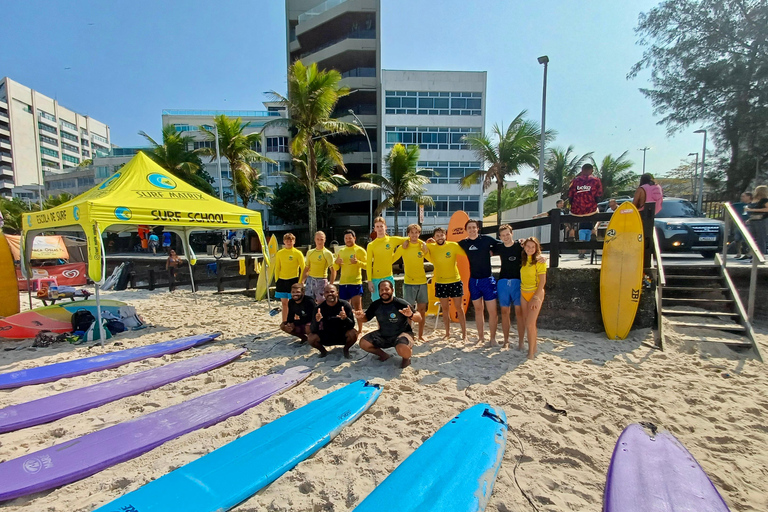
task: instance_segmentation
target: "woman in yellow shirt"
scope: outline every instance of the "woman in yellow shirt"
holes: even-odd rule
[[[528,237],[523,244],[523,258],[521,264],[521,290],[522,314],[528,341],[528,359],[534,359],[537,348],[537,321],[545,295],[544,289],[547,269],[546,262],[537,262],[541,255],[541,245],[536,237]]]

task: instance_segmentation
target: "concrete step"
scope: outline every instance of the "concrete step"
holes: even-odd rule
[[[731,299],[708,299],[700,298],[666,297],[662,296],[662,301],[691,302],[689,303],[700,304],[714,303],[719,304],[727,304],[735,302]]]
[[[690,322],[683,322],[671,321],[669,325],[677,327],[696,328],[702,328],[719,330],[731,332],[745,332],[746,328],[739,324],[728,324],[730,325],[722,324],[714,324]]]
[[[708,280],[719,280],[723,278],[719,275],[700,275],[678,274],[670,274],[666,273],[666,267],[665,270],[665,277],[667,281],[672,280],[701,280],[699,279]]]
[[[740,316],[736,313],[725,312],[709,311],[690,311],[670,309],[662,309],[662,315],[676,315],[685,316],[708,317],[726,317],[737,318]]]
[[[697,286],[663,286],[663,292],[672,291],[690,291],[713,292],[724,292],[730,290],[726,287],[719,287]]]

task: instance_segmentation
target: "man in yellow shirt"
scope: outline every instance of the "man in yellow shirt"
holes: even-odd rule
[[[457,242],[446,241],[446,232],[444,228],[439,227],[434,230],[433,237],[435,243],[428,243],[429,257],[434,266],[433,278],[435,285],[435,296],[440,300],[445,330],[444,340],[450,339],[450,302],[452,301],[458,317],[462,332],[462,338],[465,344],[467,340],[466,321],[462,301],[464,292],[460,274],[456,262],[457,256],[466,254]]]
[[[423,334],[428,302],[427,278],[423,263],[428,257],[428,249],[426,243],[420,240],[421,228],[418,224],[410,224],[407,229],[408,239],[396,249],[392,259],[393,264],[402,257],[405,275],[404,282],[404,300],[415,307],[420,316],[418,340],[424,342]]]
[[[356,235],[353,230],[347,229],[344,233],[344,238],[345,246],[339,251],[337,259],[335,261],[334,269],[340,272],[339,290],[338,292],[340,299],[350,302],[353,310],[362,310],[363,281],[361,271],[366,265],[366,250],[356,244]],[[362,321],[358,322],[358,333],[362,331]]]
[[[283,238],[284,248],[277,252],[274,274],[277,280],[276,285],[275,297],[281,299],[282,307],[282,323],[287,321],[289,300],[291,300],[291,288],[293,284],[298,283],[305,265],[305,260],[303,255],[299,250],[294,247],[295,237],[292,233],[286,233]]]
[[[374,228],[376,235],[376,239],[368,244],[367,249],[367,267],[368,288],[371,294],[371,301],[379,300],[378,286],[381,281],[386,280],[391,281],[393,290],[395,285],[392,270],[392,257],[397,247],[403,243],[408,238],[396,236],[388,236],[386,232],[386,220],[382,217],[377,217],[374,221]]]
[[[326,236],[324,232],[320,231],[315,233],[315,248],[308,251],[306,257],[306,266],[303,277],[305,284],[305,294],[314,299],[317,304],[324,300],[325,287],[329,282],[327,278],[328,271],[330,270],[330,283],[334,283],[336,276],[336,271],[334,267],[334,258],[332,253],[325,246]]]

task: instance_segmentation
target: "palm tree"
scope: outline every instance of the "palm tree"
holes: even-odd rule
[[[317,170],[317,174],[315,182],[315,188],[321,192],[326,194],[330,194],[338,191],[338,187],[349,184],[346,177],[336,172],[337,164],[330,156],[326,154],[322,145],[318,141],[314,141]],[[309,166],[307,162],[308,158],[308,151],[293,160],[294,168],[295,172],[280,173],[290,180],[296,182],[308,191],[310,186],[310,177],[308,172]],[[347,170],[341,167],[342,172]]]
[[[386,159],[388,170],[388,176],[377,174],[364,174],[362,177],[371,181],[354,184],[352,188],[367,190],[380,190],[384,191],[385,199],[378,206],[375,211],[375,215],[378,215],[387,208],[394,208],[394,231],[398,233],[398,220],[401,203],[405,200],[410,200],[419,205],[433,205],[434,201],[431,196],[425,195],[426,191],[425,187],[430,181],[431,170],[421,170],[417,169],[420,153],[418,145],[412,145],[407,147],[402,144],[396,144],[391,150]]]
[[[252,167],[252,163],[260,162],[277,163],[272,160],[263,156],[254,149],[261,142],[261,134],[256,132],[245,134],[244,130],[249,127],[251,123],[243,123],[240,117],[234,119],[223,114],[213,117],[218,133],[219,149],[221,156],[227,159],[231,174],[230,180],[234,190],[234,202],[237,206],[237,197],[239,196],[243,202],[243,207],[247,207],[256,175],[260,175],[260,171]],[[203,126],[198,127],[210,141],[216,141],[216,132]],[[211,157],[211,162],[217,158],[214,148],[201,148],[201,154]]]
[[[309,228],[311,234],[317,230],[316,197],[315,187],[318,180],[317,148],[321,148],[327,157],[343,170],[346,170],[341,154],[336,146],[326,139],[332,134],[361,133],[361,128],[351,123],[343,122],[330,116],[335,109],[338,99],[351,93],[348,88],[340,86],[341,74],[335,70],[318,70],[316,63],[306,66],[300,61],[295,61],[288,71],[288,94],[287,98],[274,91],[270,92],[272,97],[287,107],[288,118],[275,119],[265,125],[290,126],[295,132],[291,145],[291,153],[295,159],[306,153],[306,179],[309,198]]]
[[[212,196],[215,192],[211,184],[197,174],[202,167],[201,151],[188,149],[193,141],[192,137],[177,132],[175,126],[170,124],[164,126],[162,132],[162,143],[157,142],[143,131],[138,132],[152,145],[147,155],[164,169],[198,189]]]
[[[509,125],[505,132],[497,123],[491,129],[492,137],[485,134],[470,134],[466,136],[466,140],[479,159],[490,164],[487,170],[478,170],[464,177],[460,183],[461,188],[467,188],[482,181],[484,191],[489,189],[495,180],[497,188],[497,204],[501,204],[505,180],[511,176],[517,175],[526,167],[534,169],[538,166],[539,157],[541,132],[537,122],[524,119],[527,111],[523,110]],[[545,135],[545,141],[554,138],[554,132],[548,130]]]
[[[43,205],[43,209],[48,209],[56,207],[61,205],[73,199],[74,197],[71,193],[63,192],[56,196],[49,196],[44,200]]]
[[[272,196],[272,187],[267,186],[262,184],[262,173],[257,173],[252,176],[251,181],[249,186],[250,192],[247,198],[243,201],[245,206],[246,205],[254,201],[263,205],[269,205],[269,200]]]
[[[633,189],[638,178],[636,174],[630,170],[635,163],[626,159],[628,152],[627,150],[618,157],[614,159],[610,154],[604,157],[599,165],[595,165],[596,169],[596,175],[600,178],[603,189],[603,197],[611,197],[622,191],[629,189]]]
[[[0,198],[0,211],[4,218],[4,225],[1,231],[11,234],[21,234],[23,227],[23,217],[25,213],[32,211],[37,211],[40,209],[37,203],[30,203],[26,202],[19,197],[11,199]]]
[[[572,180],[580,171],[582,165],[592,159],[593,151],[580,156],[573,153],[573,145],[564,150],[560,147],[556,147],[549,149],[549,157],[546,161],[544,168],[544,191],[545,195],[559,194],[562,199],[566,199],[569,185]],[[532,178],[529,184],[538,186],[538,178]]]
[[[502,192],[502,206],[500,210],[498,206],[496,194],[490,194],[487,198],[484,203],[483,211],[486,216],[518,207],[536,200],[537,196],[537,188],[532,182],[531,184],[518,186],[513,188],[504,188]]]

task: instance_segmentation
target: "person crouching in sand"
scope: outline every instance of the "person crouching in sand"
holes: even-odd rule
[[[534,359],[537,349],[537,321],[545,295],[544,288],[546,282],[547,264],[539,261],[541,254],[541,245],[536,237],[528,237],[523,244],[523,256],[520,273],[521,283],[521,296],[523,319],[528,340],[528,359]]]
[[[303,342],[307,341],[307,336],[310,331],[310,327],[313,315],[316,305],[313,299],[305,295],[305,287],[300,283],[296,283],[291,286],[291,299],[288,304],[288,311],[287,320],[280,325],[280,330],[297,337]]]
[[[405,368],[410,365],[413,343],[413,333],[410,321],[421,322],[421,315],[413,310],[409,303],[402,299],[394,296],[394,290],[391,282],[383,279],[378,285],[379,298],[372,303],[366,311],[359,310],[355,311],[356,318],[364,323],[376,317],[380,328],[365,335],[360,339],[360,347],[364,350],[379,356],[380,361],[386,361],[390,356],[381,349],[394,348],[402,358],[401,368]]]
[[[352,308],[349,302],[339,299],[337,287],[332,284],[327,284],[324,291],[325,301],[316,307],[309,334],[307,338],[310,345],[318,350],[321,358],[329,355],[325,347],[343,345],[343,353],[346,358],[350,357],[349,349],[356,343],[358,334],[355,328],[355,322]]]

